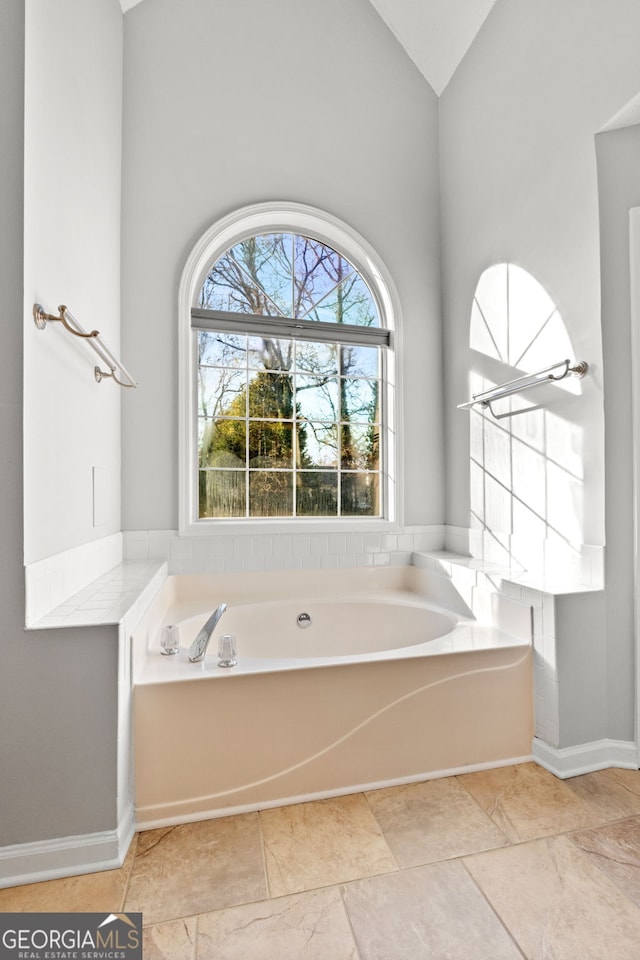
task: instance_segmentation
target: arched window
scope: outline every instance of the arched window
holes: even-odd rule
[[[181,287],[181,301],[189,301],[188,316],[182,318],[184,342],[189,358],[182,422],[189,439],[183,516],[187,526],[215,521],[279,520],[288,521],[335,521],[391,518],[390,496],[393,452],[389,439],[392,344],[392,298],[374,254],[352,230],[313,209],[291,204],[248,207],[212,228],[187,263]]]

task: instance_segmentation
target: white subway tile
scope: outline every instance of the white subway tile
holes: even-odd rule
[[[290,558],[292,554],[292,538],[290,535],[280,534],[273,536],[273,556],[275,557]]]
[[[542,625],[543,633],[548,636],[554,637],[556,632],[555,623],[555,597],[550,594],[542,594]]]
[[[213,554],[213,541],[209,538],[202,537],[200,538],[194,538],[191,547],[191,560],[203,562],[212,558]]]
[[[357,565],[357,556],[351,553],[346,553],[338,556],[338,566],[341,568],[355,568]]]
[[[364,536],[365,544],[365,552],[372,553],[377,553],[381,551],[381,535],[376,533],[369,533]]]
[[[336,533],[328,535],[328,550],[330,554],[343,554],[347,552],[347,539],[346,535]]]
[[[347,534],[347,551],[351,554],[355,555],[365,553],[364,535],[360,534]]]
[[[390,564],[394,566],[407,566],[411,564],[412,556],[411,551],[395,551],[390,554]]]
[[[123,533],[123,535],[125,542],[131,542],[138,541],[142,540],[147,541],[149,536],[150,531],[144,530],[128,530]]]
[[[252,538],[253,544],[253,556],[256,558],[260,558],[264,559],[273,555],[273,546],[272,537],[269,535],[256,535]]]
[[[149,531],[148,537],[149,549],[149,558],[167,560],[170,554],[171,544],[175,538],[176,534],[172,531],[157,530],[159,531]]]
[[[309,556],[311,552],[310,541],[309,535],[299,534],[292,536],[291,549],[293,557],[298,557]]]
[[[320,558],[321,564],[321,568],[338,568],[338,554],[328,554],[324,555]]]
[[[310,552],[311,556],[318,557],[328,553],[328,536],[325,534],[312,534],[309,539],[310,543]]]
[[[193,558],[192,550],[193,540],[188,538],[175,538],[170,545],[170,560],[187,560]]]
[[[214,557],[202,561],[202,572],[208,574],[222,573],[226,572],[227,566],[226,567],[227,561],[221,558]]]
[[[247,562],[253,559],[254,555],[254,538],[251,536],[236,536],[234,539],[234,549],[233,554],[234,560],[239,561],[244,567]]]
[[[234,537],[228,534],[219,534],[212,538],[212,557],[215,559],[224,559],[231,560],[234,555]]]
[[[241,568],[242,572],[253,572],[260,571],[265,569],[265,558],[259,557],[249,557],[242,561]]]
[[[179,565],[179,573],[187,575],[190,574],[200,574],[204,572],[204,559],[188,558],[181,558]]]

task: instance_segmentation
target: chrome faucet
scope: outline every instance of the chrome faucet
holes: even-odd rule
[[[212,614],[201,629],[194,640],[189,649],[188,658],[190,662],[200,662],[204,659],[210,640],[214,630],[227,608],[227,603],[221,603]]]

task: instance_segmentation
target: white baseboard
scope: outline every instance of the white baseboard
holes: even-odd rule
[[[130,804],[116,830],[0,847],[0,888],[10,887],[31,883],[118,868],[122,865],[135,831],[134,812]]]
[[[532,747],[533,759],[560,779],[564,779],[599,770],[614,767],[630,769],[638,769],[638,751],[635,743],[631,741],[621,741],[605,739],[565,748],[553,748],[538,738],[534,738]]]

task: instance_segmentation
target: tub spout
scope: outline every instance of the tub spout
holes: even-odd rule
[[[204,659],[213,632],[219,621],[227,608],[227,603],[221,603],[212,614],[201,629],[194,640],[189,650],[188,656],[189,662],[198,662]]]

